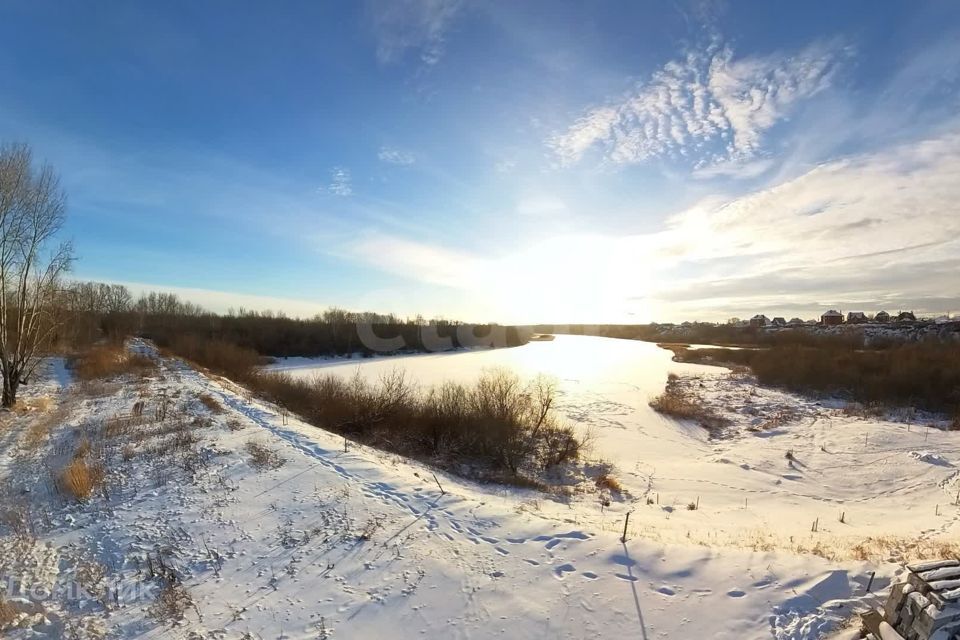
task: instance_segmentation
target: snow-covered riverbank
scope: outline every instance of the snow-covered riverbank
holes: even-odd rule
[[[672,364],[666,351],[663,373],[650,374],[650,365],[605,343],[597,359],[578,371],[562,357],[548,362],[563,385],[563,413],[598,434],[595,455],[613,460],[629,495],[604,507],[591,495],[555,498],[529,491],[474,484],[437,472],[443,494],[428,467],[387,454],[345,445],[343,439],[300,422],[232,385],[167,360],[148,378],[82,388],[40,383],[33,391],[49,399],[30,412],[5,417],[0,457],[6,504],[29,505],[36,536],[20,536],[3,526],[3,572],[56,597],[11,593],[7,599],[28,613],[13,638],[65,637],[70,626],[86,620],[87,636],[214,638],[531,637],[816,638],[875,597],[864,594],[869,571],[878,571],[873,591],[883,590],[899,566],[890,560],[938,550],[910,548],[921,535],[929,543],[952,540],[960,508],[952,505],[960,450],[954,433],[927,431],[898,422],[870,422],[840,415],[834,408],[812,406],[802,418],[761,432],[744,431],[729,440],[710,441],[695,427],[662,418],[645,406],[666,370],[701,378],[706,394],[740,394],[723,370]],[[109,470],[107,490],[83,505],[70,504],[51,490],[50,466],[58,454],[112,416],[130,415],[138,401],[145,404],[143,429],[158,433],[155,408],[166,401],[196,440],[189,449],[166,454],[152,436],[136,444],[136,429],[103,444]],[[196,605],[176,627],[161,626],[149,614],[153,596],[146,566],[160,554],[175,568]],[[104,581],[124,596],[116,601],[76,600],[63,593],[84,562],[104,566]],[[27,446],[31,424],[58,411],[47,442],[35,450]],[[256,469],[247,448],[256,441],[285,462]],[[436,376],[469,375],[473,367],[437,358]],[[793,399],[757,389],[751,404],[778,406]],[[532,373],[522,348],[508,350],[520,375]],[[223,412],[211,412],[200,397],[212,397]],[[626,513],[631,512],[626,544],[620,541]],[[574,345],[585,357],[594,346]]]

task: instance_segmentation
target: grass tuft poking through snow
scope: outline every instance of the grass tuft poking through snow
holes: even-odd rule
[[[219,415],[224,412],[222,405],[210,394],[205,393],[199,395],[198,398],[203,405],[213,414]]]
[[[105,471],[101,466],[88,464],[83,458],[76,458],[60,473],[59,480],[60,487],[67,495],[80,502],[88,500],[95,490],[104,485]]]
[[[14,607],[4,599],[3,594],[0,594],[0,631],[3,631],[10,627],[16,620],[17,613]]]
[[[286,463],[286,459],[269,447],[259,442],[251,440],[246,443],[245,448],[250,457],[249,462],[252,467],[259,471],[265,471],[277,469],[281,467]]]

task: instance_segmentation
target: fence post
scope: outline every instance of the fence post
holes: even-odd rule
[[[624,543],[626,542],[627,530],[628,525],[631,512],[628,512],[626,515],[624,527],[623,532],[621,539],[621,542]]]

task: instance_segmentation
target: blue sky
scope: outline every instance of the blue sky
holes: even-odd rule
[[[638,322],[753,314],[812,316],[823,307],[960,312],[960,214],[960,5],[954,2],[771,3],[767,2],[478,2],[447,0],[318,3],[156,2],[55,3],[0,1],[0,141],[25,141],[59,170],[70,199],[68,230],[79,251],[74,276],[175,290],[211,309],[273,307],[301,316],[329,306],[509,322]]]

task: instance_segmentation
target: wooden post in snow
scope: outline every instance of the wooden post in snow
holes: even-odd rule
[[[627,531],[629,520],[630,514],[633,512],[628,512],[626,515],[623,533],[621,537],[621,542],[625,544],[627,539]]]

